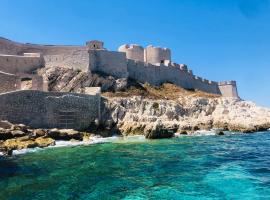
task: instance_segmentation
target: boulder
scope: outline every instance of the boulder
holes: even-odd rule
[[[156,124],[149,129],[145,131],[145,137],[148,139],[157,139],[166,138],[170,138],[174,136],[174,132],[173,131],[166,128],[162,125],[160,124]]]
[[[26,133],[20,130],[12,130],[11,133],[13,137],[21,137],[26,135]]]
[[[10,130],[8,130],[1,128],[0,131],[0,140],[5,140],[13,138],[15,136],[12,135]]]
[[[17,130],[22,131],[26,133],[28,132],[28,129],[31,128],[23,124],[15,124],[17,125],[13,125],[11,129],[13,130]]]
[[[82,141],[83,139],[83,133],[80,132],[72,129],[50,129],[48,132],[48,136],[56,140],[69,140],[73,139]]]
[[[32,132],[35,137],[47,136],[45,135],[47,135],[47,131],[43,129],[34,129]]]
[[[14,124],[9,123],[11,122],[5,121],[0,121],[0,128],[7,129],[11,129],[13,125]]]
[[[22,138],[9,139],[5,141],[4,141],[3,145],[6,149],[8,151],[23,149],[28,148],[33,148],[38,146],[38,145],[35,141],[30,139],[27,137],[26,136],[23,140]]]
[[[51,138],[47,137],[39,137],[35,139],[36,144],[37,142],[38,147],[42,147],[41,148],[50,146],[54,146],[55,144],[55,140]]]

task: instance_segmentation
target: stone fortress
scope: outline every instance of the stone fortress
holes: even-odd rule
[[[235,81],[216,82],[207,80],[193,74],[192,70],[188,69],[187,65],[172,62],[170,49],[151,46],[144,48],[138,45],[132,44],[130,45],[126,44],[119,47],[118,51],[110,51],[104,48],[103,42],[95,40],[87,42],[85,46],[44,45],[18,43],[4,38],[0,38],[0,106],[1,110],[0,119],[7,119],[16,122],[25,123],[37,127],[42,125],[46,127],[85,128],[87,125],[87,118],[92,120],[99,119],[99,112],[100,93],[99,89],[94,89],[88,88],[89,94],[81,94],[53,92],[53,93],[47,92],[48,88],[48,84],[37,72],[40,68],[63,67],[83,71],[89,73],[100,73],[112,76],[118,79],[125,78],[129,78],[142,83],[148,83],[156,86],[169,82],[189,90],[198,90],[227,97],[239,98]],[[33,113],[23,119],[14,117],[12,112],[8,110],[15,106],[17,112],[27,112],[23,106],[28,107],[28,109],[41,99],[43,103],[33,110]],[[43,113],[39,120],[31,121],[31,117],[39,113]],[[83,109],[79,108],[76,102],[81,102]],[[84,110],[83,116],[77,115]],[[66,105],[70,105],[70,107],[62,105],[61,102]],[[25,99],[18,100],[19,96]],[[97,109],[92,109],[94,104]],[[59,105],[58,111],[55,105]],[[92,115],[87,114],[88,110]],[[57,103],[52,104],[53,100]],[[51,98],[51,102],[47,100]]]

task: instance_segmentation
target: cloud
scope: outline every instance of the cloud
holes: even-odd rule
[[[250,18],[254,18],[259,16],[264,13],[268,10],[269,2],[269,0],[241,0],[238,6],[238,7],[240,11],[245,17]]]

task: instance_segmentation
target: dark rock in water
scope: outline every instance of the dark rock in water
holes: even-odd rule
[[[181,130],[180,133],[182,135],[188,135],[188,132],[185,130]]]
[[[215,134],[219,135],[225,135],[223,131],[220,131]]]
[[[163,125],[156,124],[158,125],[153,126],[153,128],[149,130],[145,133],[145,137],[148,139],[157,139],[166,138],[170,138],[174,136],[174,132],[171,130],[165,129]]]

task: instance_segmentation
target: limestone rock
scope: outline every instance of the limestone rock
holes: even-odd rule
[[[11,129],[12,127],[12,123],[11,123],[7,121],[0,121],[0,128],[7,129]]]
[[[213,128],[219,128],[223,130],[246,132],[264,131],[270,129],[270,109],[257,106],[254,103],[237,99],[229,98],[223,98],[219,97],[215,98],[198,97],[194,96],[182,97],[177,100],[172,100],[160,99],[154,100],[139,96],[132,96],[123,98],[119,97],[108,98],[105,102],[105,109],[101,118],[106,121],[111,120],[115,127],[117,127],[123,135],[132,135],[137,134],[146,135],[148,137],[153,137],[161,132],[165,135],[167,135],[165,129],[172,130],[169,132],[174,132],[173,127],[178,127],[177,133],[192,133],[198,130],[210,130]],[[158,121],[164,128],[153,128]],[[150,132],[146,134],[146,130],[150,130]]]
[[[41,148],[55,145],[55,140],[51,138],[45,137],[39,137],[35,139],[36,144],[37,142],[38,147],[42,147]]]
[[[47,131],[43,129],[34,129],[32,132],[35,137],[39,137],[47,135]]]
[[[21,137],[26,135],[26,133],[20,130],[12,130],[11,133],[13,137]]]
[[[38,145],[35,141],[28,138],[22,139],[18,139],[14,138],[16,139],[9,139],[4,142],[3,145],[6,149],[7,151],[14,150],[18,150],[28,148],[33,148],[38,146]]]
[[[48,136],[56,140],[72,140],[70,139],[81,140],[79,141],[83,140],[83,133],[80,132],[72,129],[50,129],[48,132]]]

